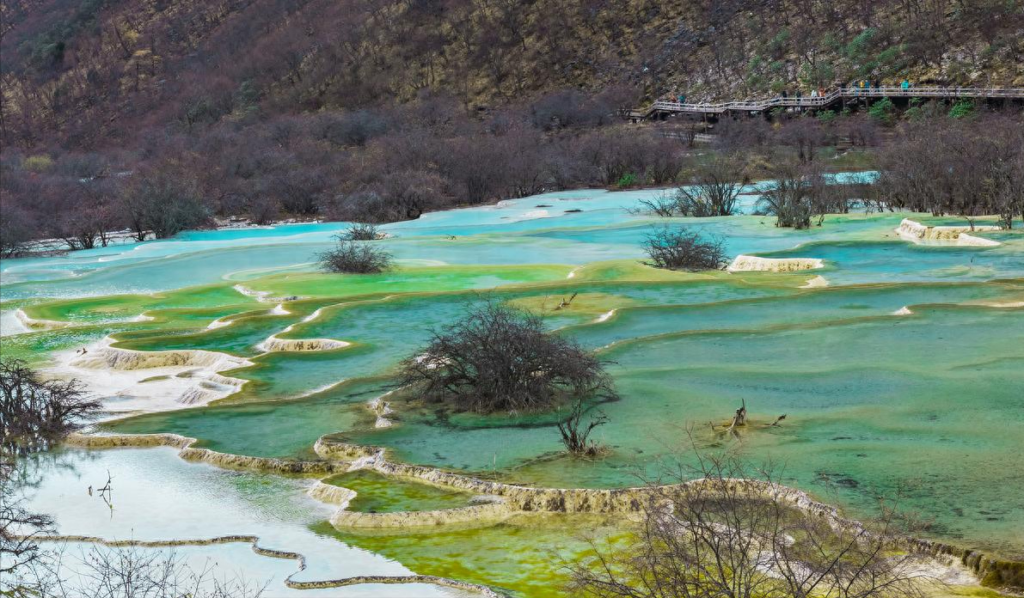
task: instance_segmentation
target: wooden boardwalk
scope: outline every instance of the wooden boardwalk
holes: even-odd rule
[[[848,102],[862,99],[881,98],[994,99],[1024,100],[1024,88],[931,87],[911,87],[906,89],[896,86],[866,88],[846,87],[833,90],[822,96],[781,97],[759,100],[749,100],[720,103],[683,103],[667,101],[656,101],[649,108],[630,111],[625,116],[634,120],[646,120],[662,118],[671,114],[721,115],[729,112],[755,114],[776,108],[821,109]]]

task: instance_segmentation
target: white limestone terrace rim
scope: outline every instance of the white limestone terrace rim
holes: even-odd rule
[[[726,269],[729,273],[742,272],[792,272],[824,268],[824,260],[817,258],[769,258],[742,254],[736,256]]]
[[[83,384],[86,392],[101,399],[105,410],[115,418],[128,413],[164,412],[200,406],[231,396],[241,390],[248,381],[220,373],[253,365],[249,360],[220,352],[197,350],[139,351],[114,346],[116,340],[110,335],[83,348],[58,351],[53,356],[53,363],[42,371],[48,376],[57,379],[76,378]]]
[[[348,488],[325,483],[321,480],[317,480],[305,493],[312,498],[321,502],[337,506],[339,510],[344,510],[356,496],[356,492]]]
[[[155,321],[155,317],[142,313],[129,318],[106,319],[98,321],[76,321],[43,319],[30,317],[23,308],[14,310],[14,318],[29,332],[48,331],[103,324],[126,323],[141,323]]]
[[[290,301],[294,301],[302,298],[297,296],[285,297],[272,297],[270,291],[258,291],[245,286],[241,284],[235,284],[232,288],[237,292],[245,296],[253,298],[262,303],[274,303],[281,304]],[[282,309],[284,307],[279,305]]]
[[[374,427],[378,429],[385,428],[389,428],[394,425],[394,421],[388,418],[389,415],[393,415],[394,411],[391,407],[389,402],[384,399],[390,395],[396,392],[397,389],[386,392],[382,395],[370,400],[366,404],[367,408],[376,416]]]
[[[323,461],[307,461],[234,455],[192,446],[196,439],[173,434],[113,434],[107,435],[74,433],[67,438],[66,444],[89,449],[169,446],[179,449],[179,457],[190,462],[203,462],[225,469],[264,471],[284,474],[325,476],[370,468],[383,475],[415,480],[430,485],[470,492],[482,496],[494,497],[489,504],[437,511],[420,512],[419,520],[432,519],[431,525],[443,525],[462,515],[479,514],[484,520],[501,518],[514,514],[543,513],[637,513],[648,498],[673,487],[708,482],[702,478],[668,486],[606,489],[543,488],[490,481],[428,467],[391,462],[385,458],[386,450],[380,447],[355,445],[321,436],[314,445],[314,450]],[[978,551],[931,540],[898,536],[890,539],[892,547],[914,551],[937,558],[947,557],[960,560],[979,579],[998,568],[1018,565],[1013,561],[1000,560]],[[803,491],[758,480],[730,479],[725,483],[752,486],[767,484],[779,499],[806,513],[823,518],[831,525],[846,529],[867,530],[858,522],[844,517],[836,507],[816,501]],[[338,514],[349,512],[339,508],[331,519],[332,524],[358,523],[358,527],[384,528],[396,523],[402,528],[410,527],[410,517],[395,517],[393,513],[361,514],[357,517]],[[351,578],[324,583],[352,584]],[[394,583],[414,583],[406,578],[395,578]],[[304,587],[339,587],[325,585]]]
[[[339,350],[351,346],[350,342],[333,339],[320,338],[306,339],[280,339],[275,333],[254,347],[262,353],[289,352],[315,352]]]
[[[220,317],[214,320],[207,325],[206,330],[214,330],[232,325],[237,321],[255,316],[264,315],[270,315],[277,316],[290,315],[293,313],[286,308],[283,303],[278,303],[275,307],[267,312],[252,311],[239,313],[235,313]],[[319,317],[322,314],[323,306],[303,318],[300,323],[307,323]],[[285,329],[282,333],[289,331],[293,328],[294,324]]]
[[[312,321],[320,317],[323,308],[321,307],[304,317],[300,322],[291,324],[286,327],[280,332],[271,335],[256,345],[256,349],[264,354],[278,352],[313,352],[337,350],[349,347],[353,343],[335,339],[319,338],[297,339],[282,339],[277,335],[290,333],[297,324],[304,324]],[[283,304],[279,304],[270,312],[275,315],[287,315],[291,313],[284,308]]]
[[[299,568],[284,579],[285,586],[291,589],[302,590],[322,589],[373,584],[424,584],[470,592],[489,598],[508,598],[508,594],[502,593],[488,586],[437,576],[412,574],[407,576],[392,576],[366,575],[332,579],[308,581],[296,581],[292,578],[306,569],[306,558],[302,553],[267,548],[260,545],[260,537],[251,535],[235,535],[196,539],[182,539],[159,541],[121,540],[110,540],[99,537],[74,535],[36,535],[32,539],[42,542],[69,542],[84,543],[114,547],[167,548],[175,547],[218,545],[236,543],[248,543],[255,554],[266,557],[293,560],[297,562]]]
[[[19,322],[29,330],[53,330],[66,328],[75,326],[75,322],[40,319],[30,317],[24,310],[19,308],[15,312],[15,316]]]
[[[830,286],[830,281],[821,275],[816,276],[807,280],[804,285],[798,287],[802,289],[823,288]]]
[[[1004,229],[1000,226],[994,225],[957,226],[929,226],[905,217],[894,231],[901,239],[918,244],[931,242],[952,244],[958,246],[991,247],[1002,245],[999,241],[976,236],[972,233],[998,232]]]

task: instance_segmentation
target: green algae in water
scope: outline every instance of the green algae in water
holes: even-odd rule
[[[421,483],[384,476],[376,472],[363,470],[338,475],[323,479],[323,483],[344,487],[357,492],[356,496],[348,505],[347,510],[370,513],[386,513],[406,511],[427,511],[457,508],[468,506],[472,497],[470,494],[445,489]]]
[[[561,563],[577,561],[593,554],[592,541],[603,550],[624,546],[630,535],[618,526],[617,520],[594,516],[527,515],[514,517],[502,523],[483,528],[442,530],[406,534],[394,533],[380,534],[337,531],[327,523],[310,526],[313,531],[397,560],[419,574],[440,576],[483,584],[510,591],[518,598],[564,598],[568,575]]]
[[[230,311],[219,312],[224,314],[251,309],[256,301],[239,293],[230,286],[224,284],[189,288],[171,292],[148,295],[111,295],[59,301],[52,301],[26,307],[26,313],[33,318],[74,322],[93,323],[135,317],[145,311],[184,308],[192,310],[203,308],[222,308],[229,305]]]
[[[567,266],[498,266],[478,267],[463,266],[459,267],[437,267],[403,268],[381,274],[359,275],[331,274],[284,274],[249,282],[245,286],[280,296],[294,295],[324,297],[343,297],[381,293],[436,292],[472,289],[483,289],[512,284],[564,279],[571,268]]]

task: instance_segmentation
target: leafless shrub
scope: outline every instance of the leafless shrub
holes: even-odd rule
[[[7,258],[16,257],[28,251],[32,244],[33,240],[40,236],[40,227],[30,212],[17,205],[11,200],[6,192],[0,192],[0,258]]]
[[[30,585],[26,587],[15,573],[33,567],[43,556],[35,536],[53,533],[55,525],[49,516],[32,512],[25,508],[21,488],[26,484],[24,470],[19,465],[18,456],[51,447],[77,428],[100,408],[100,404],[86,396],[77,382],[44,381],[22,361],[14,359],[0,359],[0,594],[18,596],[41,595]]]
[[[828,133],[817,119],[804,117],[790,120],[786,122],[777,133],[777,137],[780,143],[790,146],[796,149],[799,161],[803,163],[813,162],[819,148],[826,144],[829,140]]]
[[[684,228],[676,229],[661,227],[648,234],[644,242],[644,249],[651,261],[649,265],[664,269],[698,271],[720,269],[727,261],[722,240],[715,238],[706,238],[698,231],[694,231]]]
[[[877,122],[865,114],[857,114],[843,118],[839,123],[839,133],[846,136],[851,146],[856,147],[869,147],[878,145],[879,141],[879,126]]]
[[[237,576],[220,574],[215,563],[208,561],[198,569],[193,567],[174,549],[148,549],[135,545],[109,547],[100,545],[83,547],[72,553],[65,544],[44,554],[29,567],[23,567],[19,573],[20,584],[27,592],[24,596],[43,596],[58,598],[261,598],[270,582],[256,583]]]
[[[385,133],[388,127],[386,119],[378,113],[368,110],[359,110],[354,112],[344,113],[324,113],[318,117],[316,125],[320,137],[335,145],[344,146],[364,146],[368,141]]]
[[[649,199],[639,199],[637,208],[627,208],[627,211],[633,214],[643,214],[645,213],[666,218],[681,215],[677,196],[666,193],[661,193]]]
[[[546,129],[555,129],[582,126],[597,126],[613,118],[614,109],[609,106],[599,98],[574,89],[567,89],[553,92],[542,97],[532,104],[530,108],[532,122],[535,127]]]
[[[245,208],[253,224],[260,225],[266,225],[271,223],[277,219],[280,215],[279,204],[274,198],[266,195],[259,194],[245,202]]]
[[[674,181],[682,166],[683,157],[678,144],[661,136],[644,131],[638,131],[632,134],[597,132],[582,136],[577,143],[577,150],[581,158],[588,162],[595,172],[599,173],[598,182],[605,185],[622,185],[623,181],[631,180],[639,184],[648,184],[661,185]]]
[[[145,239],[148,231],[158,238],[170,237],[184,230],[201,227],[208,222],[212,213],[203,198],[196,179],[184,173],[178,165],[168,163],[136,174],[120,195],[120,209],[124,220],[134,232],[136,238],[141,241]]]
[[[880,520],[866,527],[813,513],[803,512],[786,499],[787,491],[772,467],[753,472],[734,459],[703,456],[695,469],[680,465],[677,471],[650,485],[649,499],[644,502],[640,524],[630,545],[607,550],[594,546],[594,555],[568,565],[571,575],[569,590],[573,595],[600,598],[708,598],[754,596],[761,598],[806,598],[820,596],[847,598],[911,598],[924,596],[930,582],[920,572],[918,555],[891,551],[890,540],[897,526],[896,511],[884,508]]]
[[[607,416],[602,412],[598,412],[588,419],[584,426],[584,418],[590,410],[581,396],[573,400],[568,417],[557,424],[563,444],[571,455],[581,457],[594,457],[600,454],[602,447],[589,439],[591,432],[596,428],[609,422]]]
[[[335,273],[366,274],[380,273],[389,269],[392,263],[392,255],[381,248],[363,241],[352,241],[339,236],[337,246],[319,255],[320,266],[326,271]]]
[[[384,234],[379,230],[377,226],[373,224],[355,223],[345,231],[339,235],[339,238],[352,241],[372,241],[382,239]]]
[[[0,453],[15,454],[47,449],[80,426],[85,419],[95,414],[102,405],[88,396],[77,381],[44,381],[23,361],[15,359],[0,359]]]
[[[425,399],[445,404],[456,410],[486,413],[528,411],[553,408],[565,401],[596,396],[611,397],[614,393],[600,361],[569,339],[545,333],[540,318],[506,305],[488,301],[472,307],[466,316],[445,329],[435,331],[433,339],[422,354],[405,360],[401,367],[403,384],[412,385]]]
[[[754,119],[743,118],[738,120],[723,120],[714,128],[714,145],[716,150],[728,153],[745,152],[763,147],[769,143],[773,134],[770,124],[763,119],[758,118]]]
[[[24,481],[24,473],[12,455],[1,455],[0,460],[0,558],[0,595],[16,597],[38,595],[33,593],[37,586],[29,580],[22,579],[23,572],[34,567],[45,555],[38,542],[37,536],[55,533],[53,518],[43,514],[34,513],[25,508],[25,499],[20,489]]]

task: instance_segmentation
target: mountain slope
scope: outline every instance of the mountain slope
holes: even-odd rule
[[[470,109],[526,100],[556,88],[626,88],[625,101],[639,101],[683,90],[692,98],[755,96],[798,86],[813,87],[863,77],[965,84],[1024,85],[1024,3],[1020,0],[869,0],[852,3],[818,0],[362,0],[2,0],[2,134],[5,142],[28,146],[55,141],[64,147],[88,147],[132,140],[140,130],[171,125],[187,130],[228,117],[239,118],[325,109],[349,109],[416,98],[427,92],[454,95]]]

